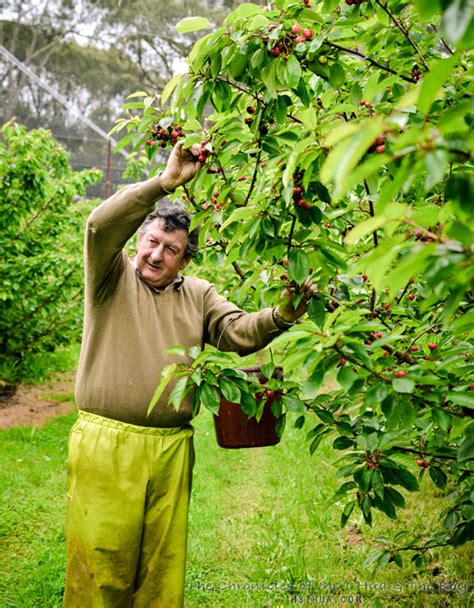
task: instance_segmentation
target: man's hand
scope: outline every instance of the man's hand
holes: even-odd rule
[[[199,144],[195,144],[189,148],[183,148],[182,142],[178,142],[174,147],[168,160],[165,170],[161,173],[160,182],[165,191],[172,191],[191,180],[204,163],[199,160],[203,160],[209,153],[210,145],[203,142]]]
[[[304,283],[295,290],[287,287],[282,293],[282,302],[278,307],[279,316],[288,323],[293,323],[301,317],[307,311],[307,303],[317,291],[317,287],[313,283],[312,279],[309,276]],[[303,297],[296,307],[294,307],[293,302],[295,295],[303,293]]]

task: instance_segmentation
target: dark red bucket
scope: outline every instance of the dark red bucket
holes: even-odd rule
[[[277,419],[273,413],[269,402],[265,404],[262,416],[258,422],[255,418],[248,418],[238,404],[232,403],[221,397],[219,415],[214,415],[214,422],[217,442],[220,447],[227,448],[245,448],[271,446],[279,443],[280,439],[276,432]],[[266,383],[266,378],[261,374],[260,367],[250,367],[241,369],[249,375],[256,376],[261,384]],[[282,379],[282,367],[277,367],[272,377]]]

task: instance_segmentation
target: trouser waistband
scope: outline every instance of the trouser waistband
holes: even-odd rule
[[[173,435],[185,430],[194,430],[191,424],[179,427],[146,427],[120,421],[101,416],[90,412],[79,410],[78,416],[79,420],[83,420],[95,424],[113,429],[144,435],[159,436],[164,436]]]

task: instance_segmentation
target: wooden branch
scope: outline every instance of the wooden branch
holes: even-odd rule
[[[429,71],[429,67],[426,62],[421,52],[410,36],[409,34],[409,30],[405,27],[401,21],[397,20],[387,7],[387,5],[382,4],[381,0],[375,0],[376,4],[378,4],[387,14],[396,26],[399,29],[418,55],[426,71]]]
[[[372,65],[390,73],[397,76],[403,80],[415,84],[417,82],[414,78],[406,76],[397,72],[388,66],[381,63],[367,56],[361,52],[357,50],[347,48],[332,42],[326,39],[324,42],[327,45],[347,53],[357,56]]]

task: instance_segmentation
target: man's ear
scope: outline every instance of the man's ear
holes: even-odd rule
[[[180,270],[182,270],[188,265],[192,258],[191,257],[187,257],[182,259],[180,266]]]

